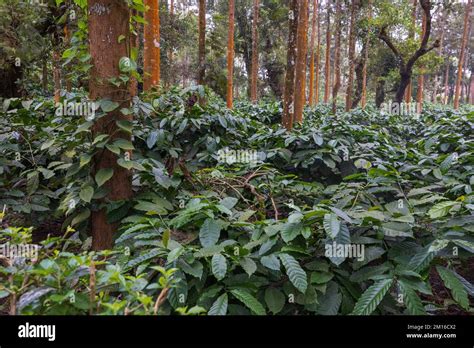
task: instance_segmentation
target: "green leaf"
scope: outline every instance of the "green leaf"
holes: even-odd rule
[[[219,239],[221,228],[222,230],[222,225],[212,218],[207,218],[204,222],[200,228],[199,237],[202,247],[207,247],[216,244]]]
[[[272,313],[275,314],[279,313],[283,308],[285,304],[285,295],[279,290],[275,288],[271,287],[270,287],[266,289],[264,299],[265,297],[265,302]]]
[[[119,120],[121,121],[117,121],[116,123],[118,127],[126,132],[131,133],[132,133],[133,127],[133,123],[129,121],[125,120]]]
[[[113,176],[114,170],[111,168],[102,168],[97,172],[95,176],[95,180],[99,188],[101,186],[106,182]]]
[[[261,257],[260,261],[263,266],[272,270],[280,271],[280,266],[281,268],[280,261],[275,254],[271,254],[271,255]]]
[[[212,305],[208,313],[208,315],[226,315],[227,311],[228,303],[228,297],[227,293],[224,293],[224,294],[217,298],[217,299]]]
[[[330,213],[332,214],[326,214],[324,217],[323,225],[325,230],[329,237],[333,239],[337,236],[340,230],[341,226],[341,224],[336,214]]]
[[[123,139],[118,139],[112,144],[115,146],[121,149],[126,150],[134,150],[134,146],[133,145],[129,140]]]
[[[451,293],[455,301],[463,308],[467,310],[469,309],[469,303],[468,294],[464,286],[461,282],[456,276],[454,272],[444,267],[438,266],[436,268],[446,287],[451,290]]]
[[[110,112],[116,109],[119,105],[119,104],[110,100],[106,99],[103,99],[99,101],[101,109],[105,112]]]
[[[446,216],[452,208],[456,205],[460,204],[459,202],[451,201],[444,201],[446,202],[441,202],[433,206],[428,212],[429,217],[432,219],[440,218]]]
[[[88,184],[81,189],[79,196],[82,200],[88,203],[90,203],[94,193],[94,188]]]
[[[258,315],[265,315],[266,313],[264,308],[262,304],[254,297],[249,293],[246,291],[238,289],[234,289],[236,290],[231,290],[231,293],[240,301],[253,312]]]
[[[211,261],[212,272],[216,278],[217,280],[221,280],[224,278],[227,271],[227,263],[225,257],[221,254],[214,254]]]
[[[302,223],[299,222],[295,223],[289,222],[285,224],[284,225],[281,232],[282,239],[287,243],[291,241],[297,237],[301,232],[303,228],[304,227]]]
[[[393,279],[385,279],[375,283],[366,290],[362,295],[357,302],[355,306],[352,314],[359,315],[369,315],[375,310],[382,300],[385,295],[389,290],[393,282]]]
[[[425,315],[427,314],[421,301],[419,297],[413,289],[406,283],[403,280],[399,280],[398,282],[400,290],[403,296],[403,301],[406,305],[409,313],[413,315]]]
[[[305,272],[294,257],[288,254],[280,254],[279,256],[282,263],[286,270],[286,272],[291,282],[300,292],[305,293],[307,286],[307,276]]]
[[[240,260],[240,264],[247,274],[250,276],[257,270],[257,266],[255,262],[251,259],[247,257],[244,258]]]
[[[85,220],[89,218],[91,213],[89,209],[85,209],[85,210],[76,215],[73,219],[71,223],[71,226],[74,226]]]

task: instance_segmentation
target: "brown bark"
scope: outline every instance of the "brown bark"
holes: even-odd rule
[[[329,101],[330,86],[331,80],[330,82],[331,77],[330,58],[331,35],[330,24],[330,12],[331,10],[330,3],[328,0],[327,5],[327,20],[326,37],[326,41],[325,64],[325,80],[326,78],[325,84],[324,103],[328,103]]]
[[[355,29],[356,23],[356,16],[359,4],[359,0],[352,0],[351,11],[350,25],[349,38],[349,68],[348,85],[346,91],[346,103],[345,110],[348,111],[352,108],[352,99],[354,78],[355,62],[355,44],[356,38],[355,34],[356,28]]]
[[[206,20],[206,0],[199,0],[199,48],[198,55],[199,53],[198,62],[198,84],[203,85],[205,78],[205,55],[206,51],[205,46],[205,42]]]
[[[130,135],[117,127],[116,121],[123,120],[131,120],[131,116],[126,116],[119,112],[120,108],[129,106],[131,96],[128,88],[118,87],[110,83],[108,79],[120,77],[119,62],[121,57],[128,56],[127,47],[127,40],[117,40],[122,35],[129,37],[129,9],[126,3],[113,0],[88,0],[88,18],[90,51],[93,66],[90,75],[89,88],[91,100],[108,99],[119,104],[118,108],[95,122],[93,128],[93,136],[100,134],[109,134],[112,140],[120,138],[130,140]],[[105,168],[110,168],[114,170],[113,177],[103,185],[109,191],[102,202],[129,200],[132,195],[131,175],[130,171],[118,165],[116,155],[106,149],[104,151],[100,151],[95,155],[93,160],[95,172]],[[95,251],[112,247],[113,235],[119,225],[107,222],[106,207],[92,212],[91,220],[92,238],[92,246]]]
[[[417,102],[417,112],[421,114],[424,92],[424,76],[423,72],[424,66],[420,66],[421,72],[418,78]],[[426,30],[426,15],[427,14],[423,13],[422,28],[422,37],[424,37]]]
[[[445,11],[442,16],[440,23],[441,28],[440,45],[438,49],[438,55],[441,56],[443,55],[444,42],[445,30],[447,19],[447,14]],[[442,80],[442,76],[439,76],[437,73],[435,76],[435,84],[433,93],[432,98],[432,102],[436,102],[440,84]]]
[[[259,0],[254,0],[253,7],[252,33],[252,50],[251,67],[250,99],[252,103],[256,103],[257,99],[257,87],[258,65],[258,29],[257,24],[258,26],[259,8]]]
[[[48,89],[48,68],[47,63],[48,65],[48,61],[47,57],[44,57],[42,63],[42,87],[44,92],[46,93]]]
[[[447,105],[449,94],[448,96],[449,90],[449,70],[450,66],[449,63],[449,59],[447,59],[445,71],[444,90],[443,100],[443,104]]]
[[[60,101],[61,86],[61,82],[60,61],[60,56],[59,49],[60,48],[56,47],[53,52],[53,72],[54,94],[54,102],[57,103]]]
[[[362,88],[361,105],[363,109],[365,108],[367,101],[367,73],[368,55],[369,47],[370,31],[368,30],[365,44],[364,55],[364,60],[362,76]],[[372,0],[369,0],[368,7],[369,14],[368,17],[369,21],[369,25],[370,25],[370,21],[372,18]]]
[[[303,110],[305,102],[305,93],[306,71],[307,47],[308,12],[308,0],[300,0],[299,5],[299,13],[300,13],[297,32],[297,50],[295,70],[295,84],[294,121],[301,124],[303,120]]]
[[[332,110],[334,114],[336,112],[337,104],[337,97],[341,84],[341,69],[340,65],[341,51],[341,28],[342,14],[341,0],[336,0],[336,10],[335,19],[336,23],[335,32],[336,37],[335,38],[335,47],[334,70],[334,83],[332,93]]]
[[[229,20],[228,37],[227,60],[227,93],[226,97],[227,107],[231,109],[233,106],[233,81],[234,59],[234,29],[235,7],[234,0],[229,0]]]
[[[387,27],[382,27],[379,33],[379,38],[387,44],[397,58],[399,65],[400,82],[395,95],[394,101],[397,103],[401,103],[405,95],[405,91],[410,82],[414,66],[418,59],[435,48],[439,47],[439,40],[436,40],[433,45],[428,47],[428,42],[431,31],[431,5],[430,0],[419,0],[420,4],[426,16],[426,29],[421,41],[420,46],[410,58],[406,62],[402,55],[395,46],[386,32]]]
[[[299,12],[298,0],[290,0],[289,21],[289,35],[288,39],[287,62],[285,81],[284,96],[283,106],[282,123],[286,129],[291,130],[293,126],[294,104],[295,74],[296,51],[297,35]]]
[[[144,17],[147,23],[144,27],[144,90],[147,91],[154,87],[159,85],[160,81],[160,30],[159,7],[159,0],[145,0],[145,5],[149,8],[145,13]]]
[[[315,74],[316,74],[315,79],[315,103],[318,104],[319,102],[319,97],[320,77],[320,56],[321,40],[320,27],[320,23],[321,23],[319,15],[320,13],[319,8],[319,4],[318,4],[317,25],[318,41],[316,53]]]
[[[416,25],[417,11],[417,0],[413,0],[412,19],[412,27],[410,31],[409,37],[414,40],[415,35],[415,31],[414,29]],[[405,102],[409,103],[410,101],[411,103],[412,93],[412,86],[411,77],[410,80],[406,90],[405,97]]]
[[[318,14],[318,0],[314,0],[313,3],[312,29],[311,33],[310,46],[310,51],[309,86],[309,103],[312,107],[314,104],[314,90],[315,56],[315,51],[314,53],[315,45],[315,40],[316,22]]]
[[[459,108],[459,97],[462,78],[463,72],[463,65],[464,61],[468,35],[468,29],[471,11],[472,0],[468,0],[468,3],[466,4],[464,20],[464,26],[462,39],[461,44],[459,60],[455,89],[454,98],[454,108],[457,109]]]

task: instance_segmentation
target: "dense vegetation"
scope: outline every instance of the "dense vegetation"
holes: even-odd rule
[[[471,33],[472,1],[384,0],[5,0],[0,1],[0,254],[0,314],[21,315],[266,315],[474,314],[474,47]]]
[[[281,107],[280,103],[238,104],[233,111],[225,108],[221,99],[206,91],[207,106],[192,103],[196,96],[205,97],[203,88],[171,91],[133,104],[134,122],[120,122],[118,126],[133,135],[133,143],[109,138],[108,134],[90,135],[92,122],[74,116],[57,118],[52,100],[6,100],[2,111],[0,204],[9,206],[1,236],[3,242],[26,243],[43,239],[39,258],[33,262],[17,262],[1,267],[3,308],[23,314],[150,314],[154,313],[211,314],[339,314],[401,313],[418,314],[472,311],[473,281],[474,223],[474,144],[473,140],[474,110],[470,106],[457,111],[434,105],[417,117],[393,116],[370,108],[330,116],[327,105],[305,110],[305,124],[288,133],[279,123]],[[91,175],[91,157],[106,148],[119,154],[119,165],[133,171],[134,200],[102,203],[103,185],[113,173],[101,172]],[[113,251],[91,252],[88,232],[90,211],[104,204],[109,222],[121,222]],[[326,246],[334,242],[364,246],[363,259],[327,255]],[[252,149],[258,152],[252,161],[243,161],[232,149]],[[104,102],[96,114],[98,118],[112,106]],[[127,159],[124,150],[133,150],[133,159]]]

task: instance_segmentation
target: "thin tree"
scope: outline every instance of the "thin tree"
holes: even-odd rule
[[[291,130],[293,126],[294,104],[295,74],[296,51],[297,39],[297,35],[299,12],[298,0],[290,0],[289,15],[288,14],[289,22],[289,31],[287,53],[287,63],[285,79],[285,83],[283,105],[282,124],[286,129]]]
[[[420,67],[421,72],[419,76],[418,77],[418,81],[417,100],[417,112],[421,114],[424,92],[424,73],[423,75],[424,66]],[[425,34],[426,28],[426,15],[427,14],[423,13],[422,26],[422,38]]]
[[[206,51],[205,44],[206,19],[206,0],[199,0],[199,34],[198,67],[198,84],[203,85],[205,78],[205,55]]]
[[[316,104],[319,103],[319,98],[320,78],[320,59],[321,37],[321,25],[320,27],[321,22],[319,14],[320,14],[320,9],[319,11],[320,4],[318,3],[317,24],[317,34],[318,40],[316,53],[315,74],[316,74],[315,79],[315,100]]]
[[[465,8],[464,25],[460,51],[458,66],[456,82],[455,88],[454,99],[454,108],[457,109],[459,108],[459,102],[461,83],[462,82],[463,68],[464,61],[468,35],[468,30],[471,11],[472,0],[468,0]]]
[[[355,48],[356,34],[355,36],[356,28],[356,16],[359,5],[359,0],[353,0],[351,7],[350,27],[349,34],[349,68],[348,83],[346,91],[346,103],[345,110],[348,111],[351,109],[352,104],[353,84],[354,80],[355,60]]]
[[[342,7],[341,0],[336,0],[336,10],[335,19],[336,23],[335,30],[335,46],[334,69],[334,81],[332,93],[332,110],[334,114],[336,112],[337,104],[337,98],[338,94],[341,84],[341,62],[340,64],[341,56],[341,34],[342,28],[341,30],[342,25],[341,20],[342,22]]]
[[[88,0],[88,30],[90,50],[93,66],[90,73],[89,86],[89,96],[91,100],[99,100],[106,99],[118,104],[115,109],[95,121],[92,131],[94,137],[100,134],[108,134],[112,141],[119,139],[130,140],[130,134],[120,129],[117,125],[117,121],[125,120],[130,121],[132,116],[123,114],[119,109],[129,107],[131,98],[129,89],[114,85],[108,80],[120,77],[119,62],[122,57],[128,56],[127,40],[119,40],[121,36],[129,37],[129,21],[130,13],[129,8],[125,2],[113,0]],[[93,159],[93,171],[95,175],[100,176],[112,172],[112,176],[103,186],[106,190],[106,196],[102,198],[101,203],[123,201],[128,201],[132,196],[132,189],[131,172],[117,164],[118,156],[107,149],[97,152]],[[118,227],[118,223],[109,223],[107,218],[106,207],[92,211],[91,218],[92,246],[95,251],[112,247],[113,235]],[[128,159],[130,154],[126,153]]]
[[[426,29],[421,41],[420,46],[408,60],[405,59],[402,54],[394,44],[386,32],[387,26],[382,27],[379,33],[379,38],[386,43],[386,44],[392,51],[396,57],[399,67],[400,81],[395,96],[394,101],[398,104],[402,102],[405,94],[405,91],[410,81],[413,72],[413,68],[418,59],[432,50],[439,47],[439,40],[436,40],[431,46],[427,46],[431,31],[431,5],[430,0],[420,0],[420,5],[426,16]]]
[[[159,85],[160,81],[160,30],[159,7],[159,0],[145,0],[145,4],[148,9],[145,13],[144,18],[147,23],[144,27],[144,91],[150,90],[153,87]]]
[[[301,124],[303,120],[303,110],[305,102],[305,93],[306,71],[307,47],[308,12],[308,0],[300,0],[299,5],[299,17],[297,33],[297,50],[295,70],[295,82],[294,121]]]
[[[364,52],[363,78],[362,84],[362,88],[361,105],[363,109],[365,108],[367,101],[367,77],[368,55],[369,51],[370,35],[370,31],[368,27],[367,34]],[[369,0],[368,7],[369,15],[368,13],[369,25],[372,18],[372,0]]]
[[[412,11],[412,28],[411,26],[409,35],[410,39],[414,40],[415,36],[415,30],[417,14],[417,0],[413,0]],[[407,103],[411,102],[412,94],[412,86],[411,77],[410,80],[406,90],[405,97],[405,102]]]
[[[314,84],[315,62],[315,51],[314,53],[315,48],[316,24],[318,13],[318,0],[314,0],[313,3],[312,29],[311,33],[310,46],[310,56],[309,89],[309,103],[312,107],[314,104]]]
[[[330,57],[331,38],[330,21],[330,14],[331,10],[330,1],[328,1],[327,4],[327,20],[326,37],[326,41],[325,64],[325,77],[326,81],[325,82],[324,103],[328,103],[329,102],[329,98],[331,78]]]
[[[257,87],[258,65],[258,29],[259,7],[259,0],[254,0],[253,5],[253,9],[252,32],[252,47],[251,68],[250,95],[250,99],[252,103],[256,103],[257,99]]]
[[[233,108],[233,81],[234,59],[234,34],[235,12],[235,7],[234,0],[229,0],[229,21],[228,36],[227,59],[227,91],[226,98],[227,108]]]
[[[446,10],[441,14],[440,24],[441,28],[440,43],[438,50],[438,55],[441,57],[443,54],[444,45],[445,29],[447,20],[447,16],[448,14]],[[436,102],[439,89],[439,86],[442,81],[442,76],[435,75],[435,84],[433,93],[432,98],[432,102]]]

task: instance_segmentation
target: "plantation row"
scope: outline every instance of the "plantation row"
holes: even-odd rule
[[[92,118],[64,112],[59,116],[52,100],[5,100],[1,117],[0,150],[0,208],[5,206],[0,242],[12,245],[41,243],[37,260],[0,258],[0,307],[11,314],[324,314],[421,314],[473,312],[474,287],[473,261],[474,245],[474,109],[468,105],[455,111],[446,107],[425,105],[422,115],[399,116],[386,114],[370,106],[334,116],[324,104],[305,110],[303,125],[288,132],[280,125],[282,104],[266,102],[258,104],[237,103],[232,111],[224,107],[222,100],[200,86],[181,90],[175,89],[145,101],[136,98],[131,109],[121,109],[121,114],[134,114],[134,121],[116,121],[120,130],[132,134],[132,142],[105,133],[92,137],[91,126],[119,105],[104,99]],[[115,174],[111,168],[94,171],[94,156],[107,149],[118,156],[118,165],[133,171],[133,200],[102,202],[108,193],[105,184]],[[121,226],[111,251],[91,251],[90,214],[105,207],[108,222]],[[80,95],[69,94],[68,102],[80,102]],[[198,98],[206,98],[205,107],[195,102]]]

